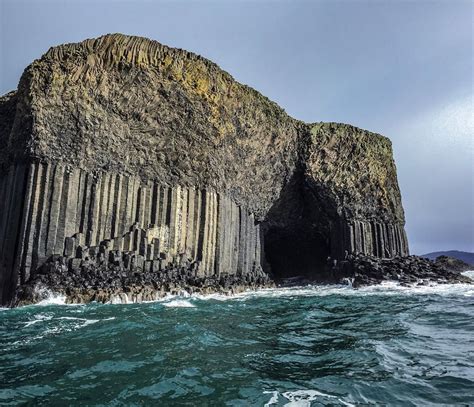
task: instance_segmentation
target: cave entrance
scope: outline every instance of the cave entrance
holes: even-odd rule
[[[269,264],[272,275],[277,280],[299,277],[317,281],[322,281],[326,279],[326,269],[327,259],[330,254],[329,242],[326,236],[315,229],[307,225],[294,225],[290,228],[285,228],[277,227],[269,228],[265,235],[265,251],[266,259]]]
[[[303,171],[295,173],[289,182],[282,191],[278,200],[270,210],[263,224],[265,258],[267,271],[278,281],[295,277],[299,277],[315,281],[327,281],[329,271],[327,266],[329,257],[331,253],[330,228],[330,218],[321,200],[310,191],[304,180]]]

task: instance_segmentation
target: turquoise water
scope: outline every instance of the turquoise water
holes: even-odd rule
[[[0,311],[0,405],[102,405],[121,406],[136,405],[321,406],[382,404],[399,405],[474,404],[474,286],[453,285],[411,288],[387,285],[356,290],[346,287],[311,287],[267,290],[232,297],[170,298],[157,303],[106,305],[93,304],[78,306],[59,305],[61,298],[53,298],[42,305]]]

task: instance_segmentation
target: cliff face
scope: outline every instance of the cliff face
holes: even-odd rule
[[[386,257],[408,253],[402,208],[390,143],[386,138],[347,125],[323,124],[306,125],[291,118],[278,106],[254,90],[234,81],[232,77],[204,58],[142,38],[115,35],[52,48],[25,70],[17,91],[0,98],[0,303],[9,303],[18,285],[27,283],[50,258],[60,258],[71,272],[89,263],[160,273],[183,264],[200,277],[231,275],[249,278],[262,274],[284,277],[292,266],[315,276],[328,255],[338,258],[355,251]]]
[[[326,123],[311,125],[311,141],[307,161],[306,177],[311,195],[328,214],[332,214],[332,231],[336,232],[335,223],[339,224],[339,233],[343,237],[334,255],[339,257],[344,250],[390,258],[398,254],[408,254],[408,247],[404,229],[404,213],[401,201],[391,143],[387,138],[349,125]]]
[[[22,115],[16,118],[10,141],[17,157],[24,155],[50,162],[60,162],[90,172],[110,172],[139,177],[143,180],[156,180],[163,184],[215,188],[230,195],[237,202],[263,215],[295,167],[298,123],[286,115],[282,109],[255,91],[234,81],[232,77],[211,62],[189,52],[170,48],[143,38],[113,35],[53,48],[27,68],[20,82],[17,102],[22,109]]]

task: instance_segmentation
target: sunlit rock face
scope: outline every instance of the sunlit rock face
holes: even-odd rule
[[[327,258],[340,259],[348,253],[358,252],[384,257],[408,254],[403,211],[389,139],[345,124],[326,123],[306,124],[289,117],[284,110],[253,89],[239,83],[213,63],[187,51],[170,48],[148,39],[117,34],[51,48],[42,58],[33,62],[24,72],[17,91],[0,98],[0,304],[10,303],[18,286],[25,284],[52,264],[66,277],[89,270],[134,272],[162,276],[238,281],[245,285],[301,273],[316,279],[323,278]]]

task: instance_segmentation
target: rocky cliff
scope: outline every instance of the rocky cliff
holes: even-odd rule
[[[213,63],[187,51],[167,47],[153,40],[116,34],[52,48],[41,58],[33,62],[23,73],[17,90],[0,98],[0,304],[10,304],[18,287],[26,284],[52,264],[65,275],[100,269],[105,277],[108,272],[174,274],[203,279],[232,278],[248,285],[290,275],[296,272],[319,278],[329,255],[336,260],[356,251],[384,258],[408,254],[403,211],[389,139],[348,125],[329,123],[306,124],[289,117],[281,108],[254,90],[239,83]]]

